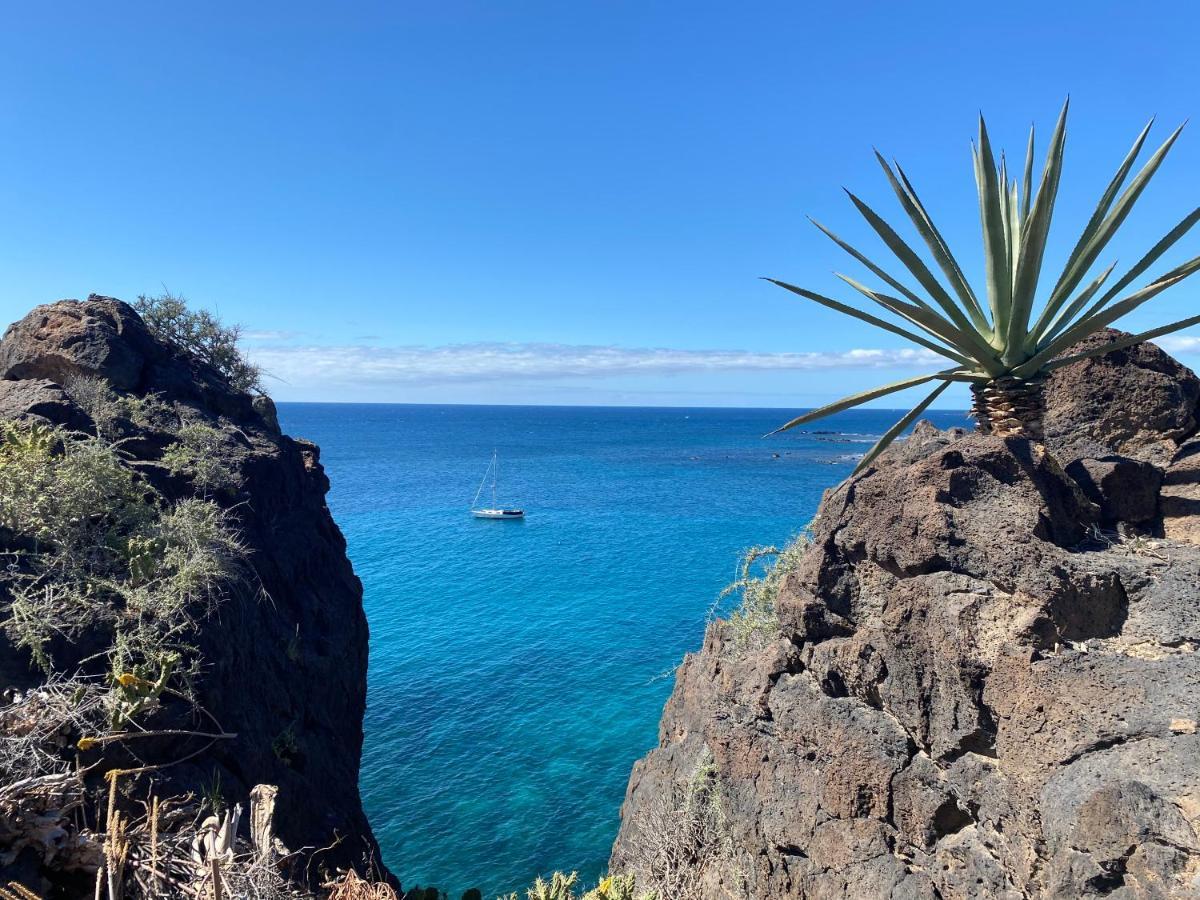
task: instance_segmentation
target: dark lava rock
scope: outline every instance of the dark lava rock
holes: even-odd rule
[[[1065,465],[1078,458],[1100,458],[1113,453],[1165,467],[1181,441],[1195,433],[1198,427],[1197,404],[1200,399],[1200,378],[1152,343],[1142,343],[1102,356],[1087,359],[1057,369],[1047,378],[1044,423],[1046,443]],[[1072,347],[1066,355],[1085,351],[1126,335],[1122,332],[1107,328]]]
[[[812,544],[785,580],[776,604],[778,626],[747,641],[730,622],[713,622],[700,651],[685,658],[661,722],[659,746],[634,766],[612,862],[650,875],[662,866],[646,855],[665,816],[703,770],[719,783],[723,826],[707,852],[686,854],[699,898],[865,898],[1194,897],[1200,891],[1200,548],[1175,540],[1100,538],[1110,520],[1143,521],[1162,503],[1199,504],[1200,440],[1190,444],[1200,381],[1156,348],[1146,346],[1062,368],[1050,386],[1047,449],[1019,440],[941,433],[925,425],[863,473],[827,493],[814,524]]]
[[[1135,524],[1150,522],[1158,516],[1159,492],[1163,484],[1164,472],[1151,463],[1116,455],[1111,455],[1099,459],[1085,458],[1073,461],[1066,469],[1089,498],[1100,507],[1105,524],[1114,525],[1121,522]]]
[[[378,849],[361,807],[358,784],[366,685],[368,634],[360,584],[346,556],[344,540],[324,501],[329,485],[314,444],[280,435],[273,406],[235,391],[208,365],[154,338],[133,309],[118,300],[94,296],[85,301],[67,300],[39,307],[8,329],[0,346],[0,417],[41,419],[74,428],[89,429],[92,421],[59,387],[80,377],[102,378],[123,395],[141,397],[155,393],[161,401],[219,430],[226,460],[237,468],[242,484],[237,495],[218,498],[235,515],[250,558],[246,581],[194,635],[205,664],[197,683],[199,705],[212,716],[185,725],[237,734],[157,773],[160,797],[219,786],[227,800],[245,802],[251,787],[261,783],[279,786],[275,817],[279,837],[293,850],[326,848],[311,869],[379,862]],[[156,463],[170,437],[152,423],[141,426],[122,420],[122,450],[135,456],[131,463],[170,499],[190,495],[190,488]],[[18,680],[37,681],[27,655],[0,641],[0,691]],[[139,746],[146,762],[175,762],[181,754],[178,744]],[[77,648],[77,664],[90,650],[84,640]]]
[[[75,430],[88,430],[92,425],[90,418],[65,393],[57,383],[43,379],[32,379],[20,381],[0,381],[0,419],[28,421],[61,426]],[[4,344],[0,342],[0,350]]]

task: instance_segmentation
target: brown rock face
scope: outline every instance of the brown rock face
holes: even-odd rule
[[[1200,378],[1153,344],[1144,343],[1057,369],[1047,379],[1044,423],[1046,442],[1061,460],[1099,458],[1114,454],[1166,466],[1181,441],[1198,430],[1197,404],[1200,399]],[[1068,353],[1082,352],[1125,335],[1121,332],[1107,329],[1074,346]]]
[[[127,397],[158,396],[168,407],[219,430],[222,455],[236,468],[242,484],[236,494],[217,498],[235,513],[252,571],[195,637],[205,665],[197,682],[199,704],[237,739],[218,741],[199,755],[162,770],[159,794],[206,791],[216,783],[228,800],[244,802],[257,783],[279,786],[275,818],[280,838],[293,849],[331,847],[320,860],[331,867],[378,859],[377,847],[359,803],[358,780],[366,683],[368,633],[360,584],[346,556],[344,541],[324,502],[328,484],[315,445],[279,434],[272,407],[236,392],[210,367],[153,338],[132,308],[114,299],[93,296],[86,301],[64,301],[40,307],[9,328],[0,344],[0,417],[40,419],[87,431],[93,422],[61,387],[79,376],[97,376]],[[162,451],[175,438],[156,424],[115,423],[135,467],[168,499],[190,495],[190,489],[160,463]],[[37,684],[40,674],[31,668],[28,656],[0,637],[0,689]],[[140,747],[145,763],[175,762],[180,748],[147,741]],[[88,646],[57,648],[66,669],[86,659]],[[211,727],[209,719],[189,721],[190,712],[180,709],[181,728]]]
[[[702,651],[685,659],[660,725],[660,745],[634,767],[612,860],[652,876],[659,865],[639,851],[666,798],[687,790],[701,762],[720,786],[723,828],[714,852],[684,854],[699,861],[690,896],[706,898],[1002,898],[1103,896],[1141,898],[1200,896],[1200,570],[1200,548],[1169,540],[1123,539],[1103,530],[1118,520],[1146,521],[1149,531],[1182,463],[1171,463],[1195,429],[1200,381],[1156,348],[1143,345],[1114,358],[1064,367],[1047,387],[1047,451],[1025,440],[943,433],[926,426],[867,471],[828,493],[815,523],[811,547],[785,581],[776,605],[778,627],[745,644],[724,621],[710,625]]]

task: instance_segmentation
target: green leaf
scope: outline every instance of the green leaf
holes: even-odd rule
[[[976,332],[962,311],[913,250],[886,222],[865,203],[850,191],[845,192],[859,211],[871,226],[929,294],[932,299],[955,325],[964,332]]]
[[[1136,308],[1163,291],[1200,270],[1200,257],[1196,257],[1164,275],[1107,309],[1080,320],[1057,338],[1050,342],[1033,357],[1012,371],[1017,378],[1026,378],[1037,372],[1046,362],[1088,335],[1105,327]]]
[[[1188,215],[1165,236],[1133,267],[1099,299],[1085,315],[1090,315],[1102,308],[1117,294],[1131,283],[1170,248],[1200,220],[1200,207]]]
[[[1093,280],[1091,284],[1084,290],[1050,326],[1044,335],[1039,335],[1035,332],[1033,336],[1039,342],[1044,342],[1052,339],[1071,323],[1071,321],[1105,282],[1115,268],[1116,262]]]
[[[886,161],[877,153],[878,158],[893,187],[921,236],[926,242],[939,266],[962,301],[977,329],[985,339],[990,339],[991,327],[974,292],[940,232],[936,227],[902,168],[896,162],[894,176]]]
[[[908,304],[894,297],[871,290],[852,278],[840,273],[834,274],[869,299],[891,312],[904,318],[937,339],[945,342],[960,353],[953,356],[947,355],[964,365],[973,367],[982,364],[962,354],[970,354],[973,348],[971,343],[965,339],[961,332],[931,309]],[[995,362],[987,358],[985,362]]]
[[[1060,357],[1046,364],[1043,368],[1048,371],[1067,365],[1080,360],[1103,355],[1177,331],[1200,323],[1200,315],[1192,317],[1134,335],[1130,335],[1097,348],[1066,357]]]
[[[961,363],[961,357],[953,351],[943,346],[934,343],[921,336],[887,321],[823,295],[771,278],[763,279],[800,296],[890,332],[906,338],[943,356]]]
[[[1074,291],[1099,254],[1107,244],[1123,222],[1159,167],[1184,127],[1180,125],[1168,138],[1141,169],[1094,230],[1084,246],[1073,253],[1064,272],[1052,293],[1048,305],[1057,301],[1059,297]]]
[[[862,404],[874,399],[928,382],[939,377],[940,373],[932,373],[898,381],[849,396],[836,402],[809,412],[793,419],[765,436],[769,437],[795,427]]]
[[[901,293],[916,305],[931,309],[923,299],[891,276],[884,270],[819,222],[809,217],[810,222],[850,255],[868,268],[871,272]]]
[[[922,414],[935,399],[950,386],[951,381],[945,381],[939,385],[919,404],[892,426],[860,461],[855,468],[852,474],[856,474],[871,464],[918,416]]]
[[[1026,153],[1023,181],[1021,219],[1023,227],[1029,216],[1032,197],[1032,188],[1034,153],[1034,141],[1035,133],[1034,126],[1031,124]]]
[[[1025,349],[1029,319],[1033,306],[1061,176],[1066,134],[1065,130],[1067,109],[1065,103],[1051,138],[1040,184],[1028,218],[1022,231],[1020,252],[1014,277],[1013,307],[1007,333],[1007,343],[1010,349]]]
[[[999,335],[1007,334],[1012,303],[1011,290],[1012,280],[1008,265],[1009,250],[1006,230],[1004,226],[994,158],[983,117],[979,117],[979,146],[974,152],[976,177],[984,242],[987,289],[992,312],[993,328]]]

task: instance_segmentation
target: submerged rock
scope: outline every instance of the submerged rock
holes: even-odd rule
[[[883,456],[875,466],[829,492],[820,507],[807,552],[786,578],[776,602],[777,627],[747,642],[728,622],[713,622],[700,652],[686,657],[661,722],[659,747],[634,766],[612,863],[658,879],[669,865],[645,852],[666,812],[679,815],[700,765],[719,786],[722,828],[703,852],[687,846],[676,856],[694,897],[806,898],[1200,897],[1200,548],[1178,540],[1117,534],[1131,524],[1176,538],[1200,505],[1192,491],[1200,381],[1156,348],[1145,345],[1064,368],[1047,387],[1046,446],[920,426],[911,439]]]

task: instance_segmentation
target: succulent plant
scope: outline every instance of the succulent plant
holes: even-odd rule
[[[888,431],[859,464],[856,472],[867,466],[954,381],[970,383],[978,431],[1041,441],[1042,385],[1047,372],[1085,357],[1101,355],[1199,323],[1200,314],[1068,356],[1064,352],[1200,269],[1200,257],[1194,257],[1127,294],[1122,293],[1200,220],[1200,208],[1193,210],[1120,277],[1108,285],[1116,263],[1093,276],[1090,272],[1178,138],[1182,127],[1175,129],[1129,181],[1154,120],[1145,126],[1112,178],[1048,293],[1041,291],[1044,258],[1062,171],[1068,104],[1064,104],[1053,132],[1037,189],[1034,193],[1034,131],[1029,134],[1022,179],[1011,179],[1003,153],[997,164],[982,115],[973,155],[984,246],[986,309],[900,166],[875,154],[895,194],[945,279],[939,279],[909,243],[865,202],[848,192],[855,207],[920,287],[911,289],[820,223],[813,224],[895,293],[870,287],[845,274],[838,277],[871,302],[906,323],[902,326],[821,294],[774,279],[766,279],[802,297],[901,336],[953,362],[953,366],[858,393],[795,418],[771,434],[777,433],[910,387],[935,382],[932,392]]]

